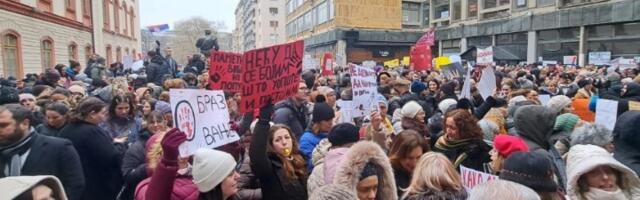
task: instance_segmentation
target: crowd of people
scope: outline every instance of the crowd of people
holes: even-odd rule
[[[68,66],[60,64],[38,75],[31,74],[24,78],[6,77],[0,83],[0,199],[195,200],[260,200],[350,199],[369,200],[454,200],[475,199],[609,200],[640,199],[640,138],[634,135],[640,122],[640,111],[635,110],[640,97],[639,69],[610,69],[594,66],[495,66],[496,89],[491,96],[483,99],[477,86],[482,66],[472,67],[471,98],[459,98],[465,77],[448,77],[437,71],[414,71],[402,66],[394,68],[376,67],[378,94],[372,101],[377,108],[363,117],[349,118],[349,109],[340,107],[340,102],[353,100],[349,70],[337,68],[333,76],[321,76],[316,70],[305,70],[298,85],[298,93],[282,101],[269,103],[254,112],[240,113],[239,108],[241,94],[225,92],[232,128],[242,139],[213,149],[200,149],[192,156],[180,157],[179,146],[187,140],[185,134],[173,125],[169,89],[208,89],[208,73],[201,55],[194,55],[184,67],[179,67],[167,47],[163,53],[159,50],[148,52],[144,70],[125,69],[119,62],[105,68],[105,59],[96,54],[85,66],[72,60]],[[594,122],[597,102],[602,99],[618,101],[617,120],[613,130]],[[463,167],[500,177],[469,189],[460,172]],[[548,95],[550,99],[542,101],[541,95]]]

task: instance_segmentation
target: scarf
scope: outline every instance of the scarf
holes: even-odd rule
[[[20,176],[22,167],[22,161],[21,157],[31,149],[34,138],[37,133],[31,132],[28,136],[13,144],[5,147],[0,147],[0,174],[2,177],[7,176]],[[8,174],[5,174],[5,166],[8,166]]]
[[[624,200],[629,199],[621,189],[619,188],[615,191],[611,192],[603,190],[596,188],[590,187],[588,191],[589,192],[584,193],[584,197],[588,200]]]
[[[471,145],[472,138],[469,139],[457,140],[456,141],[448,140],[446,134],[442,136],[436,141],[435,148],[446,151],[453,151],[456,149],[469,147],[470,143]],[[467,151],[462,152],[464,153],[459,154],[457,158],[455,159],[453,163],[456,168],[458,168],[461,163],[468,157],[468,155]],[[472,149],[474,148],[470,148],[468,149]]]

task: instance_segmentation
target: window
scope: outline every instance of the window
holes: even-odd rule
[[[567,6],[583,4],[594,2],[607,1],[605,0],[561,0],[560,2],[562,6]]]
[[[21,72],[22,67],[21,66],[21,53],[20,38],[18,34],[13,32],[3,34],[0,40],[0,44],[2,48],[1,54],[3,61],[3,73],[5,77],[12,76],[18,78],[22,77]]]
[[[555,1],[557,0],[537,0],[537,5],[538,7],[542,7],[546,6],[555,5]]]
[[[105,31],[110,29],[110,19],[109,8],[110,0],[103,0],[103,23]]]
[[[312,28],[310,27],[313,27],[313,12],[307,12],[303,17],[304,30],[308,30]]]
[[[53,42],[54,41],[49,38],[42,40],[41,45],[41,52],[42,64],[43,70],[45,70],[53,67],[55,62],[54,53]]]
[[[445,19],[449,18],[449,0],[433,0],[434,6],[434,18],[437,19]]]
[[[565,29],[559,29],[539,31],[538,34],[538,56],[542,56],[544,60],[548,60],[562,62],[563,60],[563,56],[576,55],[578,54],[579,44],[579,28],[567,28]]]
[[[270,21],[270,27],[277,28],[278,26],[278,21]]]
[[[496,46],[497,46],[507,51],[516,56],[521,60],[526,60],[527,54],[527,46],[528,38],[526,32],[519,32],[521,33],[502,34],[496,36]]]
[[[511,0],[484,0],[483,9],[489,9],[501,6],[508,5],[509,5],[510,1]]]
[[[478,0],[468,0],[468,11],[467,18],[476,18],[478,15]]]
[[[277,44],[278,42],[278,34],[270,34],[270,40],[272,44]]]
[[[75,13],[76,9],[75,0],[65,0],[65,15],[66,17],[75,21],[76,20],[76,16]]]
[[[606,38],[613,37],[614,33],[614,26],[612,25],[599,25],[601,26],[597,26],[587,27],[586,30],[589,38]]]
[[[485,48],[489,46],[492,46],[492,40],[491,36],[481,36],[477,37],[469,37],[467,40],[467,46],[470,47],[474,46],[480,48]]]
[[[117,47],[116,50],[116,62],[122,62],[122,52],[120,47]]]
[[[114,7],[113,5],[114,21],[114,30],[117,34],[120,30],[119,11],[120,7],[119,0],[114,0],[115,2]]]
[[[82,18],[83,23],[85,26],[89,26],[92,24],[91,19],[91,0],[81,0],[82,2],[82,11],[83,9]]]
[[[335,10],[334,6],[335,8],[333,1],[335,0],[328,0],[329,15],[329,19],[333,19],[335,16]]]
[[[639,36],[640,34],[640,23],[638,22],[634,22],[636,23],[631,23],[621,24],[615,25],[615,29],[614,29],[616,37],[617,36]]]
[[[130,15],[129,19],[130,21],[130,25],[131,37],[135,39],[136,38],[135,19],[135,13],[133,7],[130,7]]]
[[[78,61],[78,52],[77,45],[74,43],[73,43],[68,46],[68,50],[69,60],[73,60]]]
[[[452,16],[452,20],[460,20],[461,18],[461,0],[452,0],[452,7],[451,11]]]
[[[429,26],[430,13],[430,6],[429,1],[425,1],[423,5],[423,11],[422,15],[423,19],[423,26]]]
[[[318,24],[321,24],[329,20],[328,12],[328,8],[327,3],[326,1],[316,7],[317,10]]]
[[[37,8],[44,12],[53,12],[52,1],[53,0],[38,0],[37,3]]]
[[[419,25],[420,23],[420,5],[419,3],[411,2],[402,2],[402,22],[403,24],[414,25]]]
[[[517,8],[526,8],[527,6],[527,0],[514,0],[515,6]]]
[[[278,13],[278,8],[272,7],[270,9],[269,7],[269,12],[273,15],[279,14]]]
[[[110,45],[109,44],[106,48],[106,64],[111,64],[112,62],[112,49]]]
[[[453,40],[446,40],[442,42],[442,55],[460,54],[460,39],[455,39]]]
[[[129,24],[128,16],[127,7],[125,2],[123,2],[122,8],[122,12],[124,16],[124,20],[123,20],[124,22],[123,31],[122,31],[124,35],[128,35],[128,22]]]

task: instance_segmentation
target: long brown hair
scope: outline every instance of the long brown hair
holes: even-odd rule
[[[402,164],[400,164],[401,160],[405,159],[410,152],[417,147],[421,147],[424,153],[430,151],[430,148],[423,137],[413,130],[405,130],[400,132],[391,145],[389,154],[389,158],[393,168],[400,169]]]
[[[459,140],[466,139],[482,139],[483,137],[482,129],[479,126],[477,122],[478,121],[469,111],[462,109],[457,109],[447,113],[443,121],[443,126],[446,135],[446,122],[448,118],[453,118],[455,124],[458,130],[458,135],[460,136]]]
[[[267,152],[269,154],[276,155],[280,159],[283,164],[283,169],[284,173],[289,180],[298,179],[306,177],[307,172],[306,169],[307,168],[306,163],[299,150],[298,144],[297,140],[289,127],[285,125],[280,124],[272,125],[269,131],[268,135]],[[272,142],[276,131],[281,130],[279,129],[284,129],[288,131],[292,141],[292,145],[291,160],[281,155],[280,153],[276,152]]]
[[[95,97],[88,97],[81,101],[76,108],[71,110],[69,115],[70,121],[70,122],[74,123],[75,122],[85,121],[87,118],[89,114],[102,111],[107,105],[106,103],[105,103],[101,100]]]

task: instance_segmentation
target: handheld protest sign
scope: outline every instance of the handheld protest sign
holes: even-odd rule
[[[170,92],[171,105],[173,116],[175,126],[185,133],[187,137],[187,141],[179,146],[179,150],[182,157],[192,155],[198,148],[207,148],[212,149],[241,139],[235,131],[230,130],[229,121],[229,113],[224,94],[222,91],[201,90],[193,89],[172,89]]]
[[[353,117],[358,117],[370,115],[374,106],[378,104],[374,100],[377,95],[377,89],[376,74],[374,70],[369,68],[364,67],[352,64],[350,68],[351,72],[351,79],[353,96],[352,105]]]
[[[304,46],[303,41],[298,41],[290,43],[252,50],[245,53],[243,57],[242,78],[242,97],[240,105],[240,111],[244,113],[266,105],[271,98],[274,103],[294,95],[298,92],[299,83],[301,79],[303,52]]]
[[[218,51],[213,51],[209,59],[209,89],[214,90],[221,90],[229,92],[237,93],[241,92],[242,88],[242,72],[241,68],[243,54]]]

